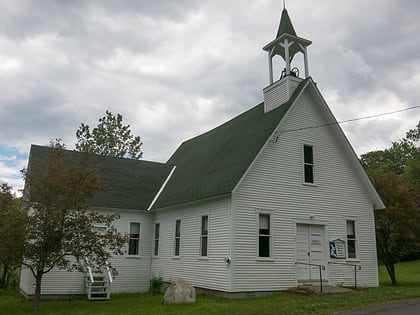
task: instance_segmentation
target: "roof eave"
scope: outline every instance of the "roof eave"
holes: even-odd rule
[[[298,42],[304,45],[304,46],[308,46],[312,44],[312,41],[309,40],[301,37],[297,37],[286,33],[284,34],[283,34],[279,37],[269,43],[263,47],[263,50],[268,51],[270,51],[272,47],[278,44],[284,40],[285,39],[293,40]]]

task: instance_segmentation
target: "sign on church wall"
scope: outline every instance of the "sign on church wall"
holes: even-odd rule
[[[337,239],[329,242],[330,258],[339,259],[344,259],[346,258],[345,249],[345,241],[340,239]]]

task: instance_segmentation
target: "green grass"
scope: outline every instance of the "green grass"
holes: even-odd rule
[[[397,281],[399,286],[404,287],[420,287],[420,260],[416,260],[418,261],[413,261],[401,263],[395,265]],[[390,286],[391,282],[386,270],[385,266],[379,266],[380,284],[386,286]]]
[[[225,314],[233,315],[256,314],[262,315],[267,314],[327,314],[339,311],[360,308],[365,306],[420,298],[420,261],[397,264],[397,278],[400,282],[399,286],[391,286],[385,269],[381,266],[380,270],[381,286],[377,288],[371,288],[366,290],[340,294],[328,294],[308,296],[304,296],[293,293],[280,293],[275,295],[258,298],[239,300],[230,300],[214,298],[198,297],[196,304],[172,305],[161,306],[161,295],[154,296],[149,294],[113,295],[111,301],[97,302],[90,302],[81,297],[66,301],[43,301],[40,305],[40,314],[110,314],[114,315],[125,314]],[[30,314],[32,304],[19,296],[17,290],[2,290],[0,294],[0,314]]]

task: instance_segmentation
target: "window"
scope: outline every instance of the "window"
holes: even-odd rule
[[[203,256],[207,256],[208,254],[208,216],[202,216],[201,219],[201,229],[200,248],[200,255]]]
[[[270,232],[270,215],[268,214],[259,214],[259,228],[258,233],[259,237],[258,244],[258,252],[259,257],[270,257],[270,241],[271,237]]]
[[[346,221],[347,229],[347,246],[348,258],[356,258],[356,242],[355,225],[355,221],[349,220]]]
[[[314,183],[314,161],[313,146],[308,145],[304,145],[303,147],[304,153],[304,179],[305,183]]]
[[[180,236],[181,224],[181,220],[179,219],[175,221],[175,230],[174,247],[174,254],[175,256],[179,256],[180,254],[180,244],[181,238],[180,240],[181,234]]]
[[[157,256],[159,252],[159,246],[160,228],[160,223],[155,223],[154,238],[154,255]]]
[[[135,223],[131,222],[130,225],[129,245],[128,255],[138,255],[139,253],[140,230],[140,223]]]

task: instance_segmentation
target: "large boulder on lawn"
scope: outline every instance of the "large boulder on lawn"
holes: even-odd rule
[[[190,303],[194,303],[196,299],[196,293],[194,288],[187,280],[178,278],[173,280],[165,292],[163,297],[162,304],[169,304]]]

